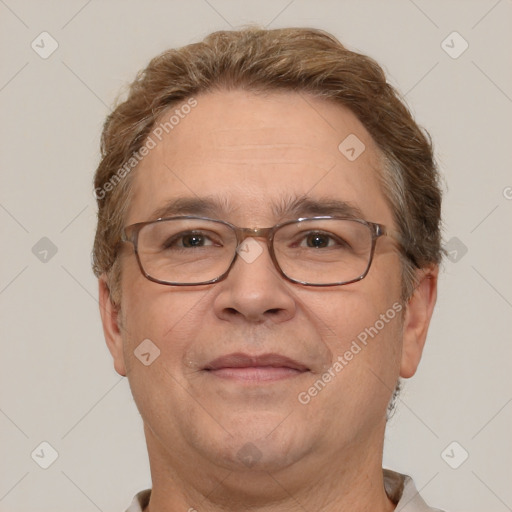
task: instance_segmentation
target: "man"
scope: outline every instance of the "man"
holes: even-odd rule
[[[310,29],[250,30],[211,33],[203,42],[167,52],[152,60],[131,86],[128,97],[107,119],[102,138],[102,159],[94,179],[99,212],[94,258],[105,337],[117,372],[127,378],[144,423],[153,487],[137,495],[128,512],[225,511],[430,511],[409,477],[382,469],[382,453],[388,406],[397,392],[398,379],[412,377],[419,363],[435,301],[441,251],[439,230],[441,197],[431,145],[372,59],[347,50],[328,33]]]

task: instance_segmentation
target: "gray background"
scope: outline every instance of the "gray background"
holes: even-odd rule
[[[512,111],[511,0],[435,1],[342,1],[268,0],[256,2],[222,0],[160,1],[55,1],[0,0],[0,47],[1,163],[0,216],[2,231],[2,261],[0,272],[1,341],[0,382],[0,512],[124,511],[135,493],[151,484],[141,422],[125,380],[115,373],[101,331],[95,279],[89,267],[95,224],[95,203],[92,193],[92,176],[98,160],[99,136],[103,120],[119,90],[153,56],[166,48],[195,42],[211,31],[255,23],[270,27],[311,26],[328,29],[350,47],[376,57],[405,96],[418,121],[431,132],[445,181],[445,242],[451,254],[443,267],[438,305],[420,371],[407,385],[386,434],[385,465],[413,476],[426,501],[450,511],[512,511],[511,462],[512,378],[510,373],[512,286],[510,234],[512,230],[511,117]],[[44,30],[58,42],[58,49],[45,60],[30,46],[34,40],[40,53],[52,48]],[[47,470],[39,466],[51,461],[51,450],[39,443],[47,441],[59,455]],[[466,40],[470,47],[456,59]]]

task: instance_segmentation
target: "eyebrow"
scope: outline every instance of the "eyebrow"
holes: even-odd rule
[[[281,220],[288,218],[296,218],[312,216],[338,216],[348,218],[366,219],[360,208],[350,202],[328,197],[315,199],[305,196],[289,196],[283,198],[278,202],[273,202],[270,206],[274,215]],[[171,199],[153,211],[150,218],[153,220],[175,216],[194,215],[215,218],[223,218],[229,213],[238,210],[226,197],[207,196],[205,197],[180,197]]]

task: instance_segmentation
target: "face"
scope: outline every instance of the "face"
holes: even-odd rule
[[[112,309],[103,280],[99,283],[104,329],[117,372],[128,376],[133,395],[144,421],[151,460],[178,466],[185,460],[207,467],[221,467],[242,472],[253,466],[274,472],[301,462],[318,468],[317,476],[330,469],[327,460],[358,455],[358,461],[380,456],[387,405],[399,375],[410,377],[418,364],[435,296],[435,269],[422,283],[408,304],[401,303],[401,274],[398,253],[392,238],[383,235],[377,242],[373,263],[365,279],[345,286],[309,287],[287,281],[276,270],[263,239],[251,239],[263,249],[255,259],[238,257],[226,279],[210,285],[175,287],[152,283],[141,274],[130,243],[122,254],[122,306],[119,312]],[[395,229],[392,213],[379,184],[379,160],[374,141],[350,110],[320,99],[293,93],[256,94],[239,91],[209,93],[197,97],[197,106],[154,147],[133,173],[133,194],[125,225],[156,219],[155,212],[169,205],[166,216],[197,215],[224,220],[241,227],[267,227],[299,217],[336,214],[331,205],[344,203],[357,212],[362,218]],[[147,366],[133,354],[142,341],[150,339],[150,353],[158,348],[159,356]],[[355,154],[337,149],[341,142],[355,135],[363,145],[355,146]]]

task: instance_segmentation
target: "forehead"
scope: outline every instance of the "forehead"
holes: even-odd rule
[[[275,222],[275,205],[290,199],[307,197],[314,200],[345,201],[360,209],[368,220],[391,223],[391,215],[381,189],[378,177],[380,163],[377,149],[370,135],[350,110],[329,101],[293,92],[262,94],[240,91],[219,91],[197,96],[195,108],[181,110],[179,105],[164,114],[156,125],[150,137],[155,144],[133,172],[132,195],[126,224],[150,220],[156,210],[174,199],[213,197],[231,221],[260,225]],[[172,123],[163,124],[173,116]]]

